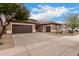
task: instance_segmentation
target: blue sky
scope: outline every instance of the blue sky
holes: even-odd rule
[[[79,3],[26,3],[28,4],[24,4],[26,8],[27,7],[30,11],[31,15],[29,18],[34,19],[40,21],[49,21],[60,22],[60,23],[64,22],[63,14],[64,15],[66,15],[70,13],[79,13]]]

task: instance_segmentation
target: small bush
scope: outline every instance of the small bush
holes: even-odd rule
[[[69,30],[68,31],[69,33],[73,33],[73,31]]]
[[[60,34],[62,34],[62,31],[60,31]]]

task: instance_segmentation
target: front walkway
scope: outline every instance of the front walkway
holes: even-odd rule
[[[77,41],[73,40],[66,36],[61,37],[55,36],[50,35],[46,33],[29,33],[25,34],[13,34],[13,38],[15,43],[15,48],[8,49],[6,50],[0,51],[0,55],[18,55],[21,56],[19,55],[23,56],[21,55],[25,56],[23,55],[28,56],[64,56],[62,55],[67,56],[77,56],[79,52],[79,41]]]

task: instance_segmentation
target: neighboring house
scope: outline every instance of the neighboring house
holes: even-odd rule
[[[63,24],[61,29],[65,32],[69,32],[67,31],[71,30],[71,27],[66,26],[66,24]],[[79,31],[79,27],[75,27],[77,28],[74,28],[74,31]]]
[[[38,32],[56,32],[61,30],[62,26],[62,24],[51,22],[53,23],[47,23],[43,24],[42,22],[42,24],[38,24],[37,27]]]
[[[62,26],[62,24],[58,23],[53,23],[55,22],[52,23],[48,23],[46,26],[46,32],[59,32],[61,30]]]

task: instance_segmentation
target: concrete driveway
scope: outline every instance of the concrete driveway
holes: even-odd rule
[[[20,34],[13,34],[12,36],[14,40],[15,44],[15,46],[18,46],[27,45],[40,42],[47,41],[53,39],[54,40],[55,39],[56,41],[56,37],[54,36],[48,35],[50,34],[43,33],[37,32],[39,33],[32,33]]]
[[[16,54],[17,55],[33,55],[37,56],[35,55],[42,56],[54,56],[55,54],[55,56],[59,55],[57,56],[64,55],[69,55],[67,56],[72,55],[70,56],[74,55],[75,56],[76,55],[77,56],[79,52],[79,43],[78,45],[79,42],[74,41],[66,38],[60,37],[55,36],[47,34],[48,33],[42,33],[38,32],[40,33],[33,33],[19,34],[14,34],[12,35],[15,43],[15,47],[16,47],[20,46],[18,47],[23,46],[24,50],[25,48],[25,53],[24,51],[20,53]],[[22,47],[21,48],[22,50]]]

